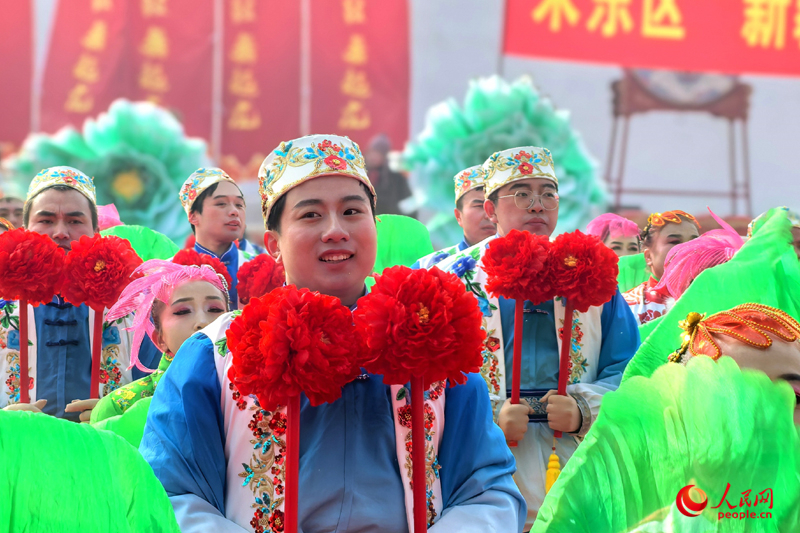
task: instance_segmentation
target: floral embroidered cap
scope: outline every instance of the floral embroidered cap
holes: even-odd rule
[[[51,187],[59,185],[67,186],[76,190],[85,196],[92,204],[96,205],[96,194],[93,180],[82,172],[74,168],[66,166],[58,166],[44,169],[36,175],[30,183],[26,199],[27,202],[44,190]]]
[[[558,180],[555,173],[551,152],[545,148],[528,146],[504,150],[495,153],[484,162],[483,167],[486,174],[485,181],[485,195],[487,199],[491,193],[507,184],[517,180],[533,178],[543,178],[553,181],[558,187]]]
[[[235,184],[235,182],[224,170],[217,168],[210,167],[208,168],[199,168],[189,176],[182,186],[179,195],[180,200],[188,217],[190,213],[193,203],[200,194],[209,187],[222,181],[229,181]]]
[[[454,177],[455,185],[455,199],[456,203],[465,194],[471,190],[484,186],[484,184],[486,173],[482,165],[477,165],[468,168],[460,172]]]
[[[259,170],[259,191],[262,202],[262,213],[266,225],[271,208],[280,197],[291,189],[310,179],[323,176],[344,176],[356,179],[369,188],[375,200],[375,191],[367,175],[365,161],[358,145],[347,137],[335,135],[310,135],[287,142],[283,142],[266,157]]]

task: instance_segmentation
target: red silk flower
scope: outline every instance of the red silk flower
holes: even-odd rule
[[[122,291],[131,282],[131,274],[142,262],[127,240],[114,236],[104,236],[97,234],[93,236],[82,236],[79,240],[72,243],[72,248],[66,257],[62,280],[62,295],[66,301],[75,305],[85,304],[99,312],[104,308],[111,308],[117,301]]]
[[[251,299],[249,304],[232,323],[226,334],[228,346],[232,353],[233,363],[228,375],[242,395],[256,394],[262,408],[269,411],[288,403],[288,399],[304,392],[313,406],[337,400],[341,395],[341,388],[355,378],[360,372],[362,345],[354,326],[351,312],[340,303],[340,299],[292,286],[279,287],[263,297]]]
[[[356,326],[363,335],[371,362],[364,365],[369,372],[383,375],[384,384],[406,384],[413,377],[422,377],[424,387],[441,380],[449,379],[452,385],[466,382],[465,373],[478,372],[482,364],[481,351],[485,333],[481,328],[482,315],[477,301],[455,274],[443,272],[437,268],[426,270],[412,270],[402,265],[384,270],[369,294],[362,298],[354,314]]]
[[[604,304],[612,298],[617,291],[618,258],[614,252],[603,244],[596,236],[586,235],[579,231],[561,234],[551,243],[551,272],[557,295],[566,298],[572,307],[580,312],[586,312],[590,307]]]
[[[232,283],[232,279],[225,265],[216,257],[206,254],[201,254],[192,248],[179,250],[172,259],[173,263],[184,265],[210,265],[218,274],[222,275],[226,282],[229,289]]]
[[[283,266],[275,261],[273,257],[267,254],[261,254],[240,266],[237,276],[238,282],[237,286],[239,302],[242,304],[247,304],[251,298],[257,298],[266,294],[274,289],[283,285],[285,281],[285,274]]]
[[[513,230],[506,235],[491,241],[483,258],[483,268],[487,276],[486,290],[494,295],[516,300],[529,300],[535,305],[551,299],[556,295],[548,273],[550,243],[548,237],[533,234],[523,231]]]
[[[64,263],[64,250],[47,236],[20,228],[3,233],[0,237],[0,298],[8,300],[25,300],[34,306],[51,301],[53,297],[59,290],[59,284]]]

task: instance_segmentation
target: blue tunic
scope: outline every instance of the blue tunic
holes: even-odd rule
[[[74,400],[88,399],[91,395],[90,385],[91,375],[91,351],[88,316],[90,311],[86,305],[75,307],[57,296],[51,302],[34,308],[34,317],[36,332],[36,376],[37,398],[48,400],[42,412],[55,416],[77,421],[81,413],[64,413],[65,407]],[[151,368],[156,368],[160,360],[160,352],[147,337],[142,345],[139,356],[144,364]],[[134,368],[132,375],[134,380],[147,375]],[[104,337],[103,344],[107,344],[111,340]],[[113,334],[113,331],[106,330],[107,334]]]
[[[559,357],[554,311],[554,302],[551,300],[536,306],[527,301],[524,305],[523,322],[523,334],[520,385],[521,389],[557,389],[558,383]],[[602,331],[602,344],[598,361],[597,382],[606,383],[615,387],[619,385],[625,367],[640,345],[639,332],[635,318],[618,289],[614,297],[604,305],[601,315]],[[514,323],[515,300],[508,299],[499,298],[506,363],[506,368],[511,370],[513,363]],[[511,389],[512,372],[506,371],[506,387]]]
[[[239,250],[235,245],[235,243],[231,243],[230,247],[222,256],[218,256],[213,252],[205,248],[199,244],[195,243],[194,249],[199,253],[209,255],[217,258],[225,265],[232,280],[231,287],[229,287],[230,309],[233,310],[238,308],[238,299],[237,288],[238,282],[237,277],[239,265]]]
[[[299,508],[300,532],[343,532],[380,531],[390,533],[407,531],[404,496],[395,447],[395,437],[390,388],[382,384],[380,376],[366,375],[343,387],[343,397],[331,404],[311,408],[305,396],[301,396],[301,420]],[[216,512],[223,515],[227,464],[224,452],[225,436],[220,401],[222,390],[216,371],[214,346],[208,337],[200,333],[185,342],[159,384],[151,405],[140,450],[171,497],[192,494],[211,504],[215,514],[202,519],[201,529],[214,523],[225,528]],[[442,522],[446,522],[449,513],[466,521],[464,509],[469,508],[477,517],[503,508],[507,531],[520,531],[526,515],[526,506],[511,477],[515,469],[514,460],[498,427],[493,424],[485,383],[479,375],[472,375],[466,384],[448,389],[445,406],[445,429],[439,452],[439,458],[443,500]]]

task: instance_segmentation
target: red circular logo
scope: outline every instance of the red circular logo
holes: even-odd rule
[[[695,517],[701,514],[708,504],[707,496],[703,490],[693,485],[688,485],[679,491],[676,498],[676,504],[679,511],[684,515],[688,517]]]

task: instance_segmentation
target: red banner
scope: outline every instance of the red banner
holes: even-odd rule
[[[258,168],[264,157],[282,141],[298,137],[300,133],[300,63],[299,59],[300,37],[300,15],[299,2],[243,0],[227,0],[225,4],[222,142],[223,166],[243,179],[256,178]]]
[[[2,3],[4,9],[0,19],[0,78],[3,82],[0,86],[0,100],[3,104],[2,119],[0,123],[0,144],[7,143],[18,145],[23,141],[30,129],[33,60],[32,9],[31,0],[15,0]]]
[[[374,135],[382,133],[389,137],[394,148],[400,148],[408,137],[409,91],[409,73],[408,8],[406,0],[328,0],[314,2],[311,14],[311,131],[347,135],[365,148]]]
[[[504,53],[513,55],[616,64],[627,67],[661,68],[674,70],[791,75],[800,75],[800,3],[789,0],[508,0],[506,6]]]
[[[132,99],[151,101],[171,110],[182,122],[188,135],[201,137],[207,140],[211,138],[212,90],[212,55],[214,20],[214,0],[130,0],[133,86]]]
[[[58,3],[42,90],[41,115],[41,131],[52,132],[67,124],[81,126],[85,118],[96,115],[106,110],[114,99],[128,95],[129,66],[126,60],[126,22],[127,0],[72,0]]]

